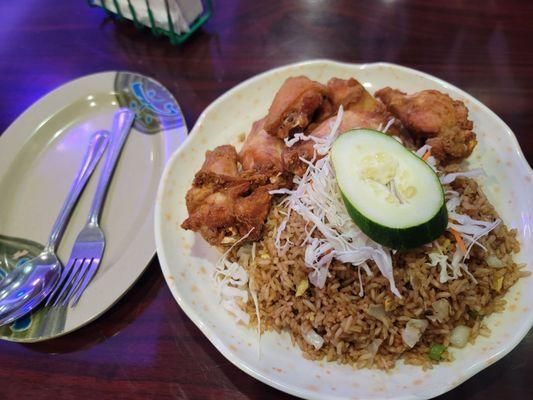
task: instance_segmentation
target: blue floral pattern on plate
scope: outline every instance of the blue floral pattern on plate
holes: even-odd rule
[[[118,72],[115,81],[114,89],[120,106],[129,108],[136,112],[135,128],[139,131],[145,133],[154,133],[182,126],[184,124],[179,107],[173,97],[163,86],[149,78],[138,74],[123,72]]]

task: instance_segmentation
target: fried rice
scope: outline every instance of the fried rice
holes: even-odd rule
[[[493,313],[505,311],[505,294],[520,278],[530,275],[512,257],[521,249],[514,230],[510,230],[502,223],[481,239],[480,246],[472,246],[468,260],[468,272],[441,284],[438,267],[431,265],[428,255],[429,247],[436,246],[446,256],[452,257],[458,245],[452,234],[448,231],[432,244],[408,251],[393,253],[394,279],[402,297],[395,296],[390,290],[389,283],[372,261],[368,262],[372,274],[361,273],[356,267],[334,260],[330,266],[325,286],[321,288],[306,284],[309,271],[304,262],[304,247],[302,243],[306,235],[306,222],[296,213],[292,213],[281,237],[293,243],[284,254],[280,254],[275,244],[277,229],[287,214],[286,206],[279,202],[271,209],[263,239],[254,244],[250,254],[250,245],[236,246],[227,254],[228,260],[239,263],[248,273],[251,297],[238,301],[239,305],[250,317],[250,323],[256,326],[260,320],[260,331],[288,331],[307,359],[334,361],[362,368],[392,369],[400,358],[406,363],[428,368],[441,361],[452,361],[452,356],[447,350],[454,341],[452,337],[455,328],[459,327],[467,332],[468,342],[472,343],[478,335],[487,336],[490,332],[483,322],[485,317]],[[472,218],[485,221],[493,221],[499,217],[474,179],[461,177],[444,186],[444,190],[454,190],[461,196],[457,211]],[[427,327],[411,349],[402,337],[409,321],[427,321]],[[436,307],[440,302],[447,310],[443,315],[438,313]],[[447,172],[458,169],[451,166]],[[247,246],[248,254],[242,251]]]

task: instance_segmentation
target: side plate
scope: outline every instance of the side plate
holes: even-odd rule
[[[24,112],[0,137],[0,258],[5,261],[0,266],[5,269],[21,264],[25,257],[31,257],[37,246],[27,246],[30,242],[44,243],[57,213],[68,190],[91,134],[96,130],[110,127],[114,111],[121,106],[133,109],[137,117],[114,174],[104,206],[101,224],[106,236],[106,249],[100,269],[75,308],[53,309],[41,309],[26,319],[8,327],[0,327],[0,338],[19,342],[35,342],[59,336],[77,329],[98,317],[117,301],[136,281],[155,254],[155,244],[153,236],[153,209],[159,180],[170,155],[185,141],[187,130],[183,115],[173,96],[159,83],[142,75],[126,72],[105,72],[87,76],[70,82],[49,93]],[[58,252],[60,259],[66,261],[73,243],[88,214],[97,179],[91,179],[75,210]],[[44,194],[37,198],[29,196],[30,191]],[[93,176],[99,177],[100,165]]]

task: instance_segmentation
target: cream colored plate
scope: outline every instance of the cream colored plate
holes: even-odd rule
[[[166,169],[159,188],[155,227],[158,255],[167,283],[180,306],[223,355],[248,374],[283,391],[306,398],[351,399],[355,398],[426,399],[446,392],[505,355],[523,338],[533,323],[533,278],[521,280],[509,293],[507,312],[490,317],[487,322],[492,331],[491,338],[479,338],[474,345],[461,350],[452,350],[456,361],[442,364],[429,371],[400,364],[391,372],[357,370],[345,365],[323,362],[314,362],[304,359],[297,347],[292,346],[288,336],[269,333],[262,336],[260,356],[257,347],[258,343],[255,331],[236,324],[228,313],[218,304],[216,292],[211,282],[213,267],[218,255],[200,236],[180,229],[179,225],[187,216],[184,198],[194,175],[204,161],[204,151],[225,143],[237,144],[239,134],[249,131],[252,122],[265,115],[275,93],[287,77],[303,74],[322,83],[333,77],[347,78],[352,76],[361,81],[372,92],[381,87],[390,86],[409,92],[425,89],[438,89],[464,101],[468,107],[480,142],[471,158],[471,164],[484,166],[488,176],[484,182],[484,189],[508,225],[517,229],[522,244],[531,243],[533,199],[533,172],[525,160],[510,128],[484,105],[463,91],[441,80],[418,71],[391,64],[348,64],[319,60],[291,65],[263,73],[239,85],[219,98],[204,111],[184,145],[173,156]],[[533,270],[533,247],[524,245],[518,259],[528,263],[529,270]]]
[[[138,278],[155,254],[155,244],[153,236],[153,206],[159,181],[166,162],[186,137],[187,131],[182,114],[172,95],[158,83],[141,75],[123,72],[105,72],[84,77],[68,83],[45,96],[21,115],[0,137],[0,235],[29,239],[39,243],[44,243],[68,191],[92,133],[100,129],[110,129],[113,113],[120,106],[130,107],[137,112],[136,122],[128,138],[113,177],[104,206],[101,223],[106,236],[106,248],[100,268],[75,309],[44,309],[10,327],[0,328],[0,338],[17,341],[38,341],[65,334],[95,319],[117,301]],[[67,262],[73,242],[86,220],[101,167],[101,162],[77,205],[59,248],[59,257],[63,262]]]

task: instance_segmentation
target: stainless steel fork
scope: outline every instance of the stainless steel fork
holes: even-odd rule
[[[73,246],[69,260],[62,273],[59,281],[53,292],[48,299],[46,305],[61,306],[70,305],[74,307],[96,273],[99,267],[105,248],[105,236],[99,225],[99,218],[109,182],[123,146],[135,118],[135,113],[127,108],[120,108],[114,115],[109,148],[95,194],[87,222],[79,234]]]

